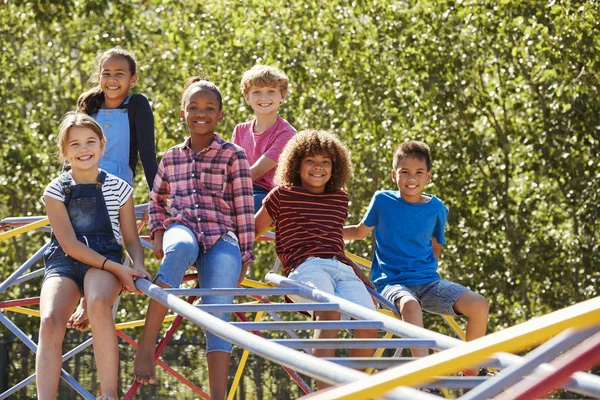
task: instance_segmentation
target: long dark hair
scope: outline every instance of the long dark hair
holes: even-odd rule
[[[135,75],[137,70],[137,63],[133,55],[125,49],[117,48],[112,48],[104,52],[97,56],[94,62],[94,66],[89,80],[97,85],[80,95],[77,101],[77,107],[78,111],[91,115],[97,113],[104,101],[104,95],[98,81],[98,77],[103,63],[111,57],[121,57],[127,61],[132,75]]]

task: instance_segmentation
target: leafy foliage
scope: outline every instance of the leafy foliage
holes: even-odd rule
[[[190,74],[207,74],[223,91],[226,119],[219,129],[227,139],[235,124],[253,117],[238,88],[242,72],[256,63],[272,64],[285,70],[292,80],[291,92],[280,113],[298,129],[312,127],[329,129],[339,135],[352,149],[356,175],[348,189],[352,199],[350,223],[358,223],[375,189],[394,188],[389,176],[394,145],[409,138],[423,139],[433,148],[434,178],[429,191],[444,200],[451,210],[441,268],[442,276],[466,285],[491,299],[491,330],[496,330],[598,295],[600,248],[600,161],[596,156],[600,151],[600,63],[599,9],[596,1],[532,2],[452,0],[428,1],[292,0],[280,4],[262,0],[185,2],[173,1],[4,1],[0,9],[0,88],[3,140],[0,144],[0,218],[44,214],[39,198],[45,185],[59,170],[55,143],[58,121],[64,112],[74,109],[76,98],[86,87],[95,53],[117,45],[135,51],[141,64],[138,91],[150,97],[155,114],[159,153],[184,139],[185,131],[178,114],[182,84]],[[7,277],[44,242],[39,233],[0,243],[1,278]],[[273,263],[273,246],[261,243],[251,274],[259,280]],[[122,319],[142,318],[146,300],[139,297],[124,297]],[[38,295],[39,282],[11,288],[2,298]],[[369,240],[348,244],[354,252],[369,258],[373,243]],[[16,316],[17,323],[28,332],[37,332],[37,320]],[[146,186],[141,176],[137,176],[136,202],[147,202]],[[187,325],[183,335],[194,336],[197,328]],[[151,272],[158,265],[149,260]]]

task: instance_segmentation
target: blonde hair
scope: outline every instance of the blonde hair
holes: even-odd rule
[[[59,126],[59,131],[57,139],[57,143],[59,150],[59,158],[61,161],[65,161],[66,146],[69,130],[73,127],[84,127],[92,130],[98,137],[103,148],[107,140],[103,133],[103,131],[101,127],[93,118],[86,114],[78,112],[68,112],[63,117]]]
[[[302,182],[300,176],[300,164],[305,157],[326,153],[332,158],[332,170],[331,177],[325,187],[325,192],[332,192],[343,189],[352,176],[352,166],[349,149],[333,134],[327,131],[313,130],[304,130],[294,135],[288,142],[284,148],[280,156],[274,179],[275,183],[280,185],[301,186]]]
[[[289,81],[288,76],[281,70],[277,68],[265,65],[258,64],[248,70],[243,74],[240,86],[241,91],[245,98],[248,93],[251,86],[265,87],[266,86],[278,88],[283,97],[287,92]]]

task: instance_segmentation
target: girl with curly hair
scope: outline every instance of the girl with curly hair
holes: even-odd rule
[[[293,135],[281,154],[275,176],[275,183],[279,185],[267,195],[255,217],[255,231],[258,236],[276,219],[276,252],[283,265],[285,275],[290,279],[340,297],[371,309],[375,308],[365,285],[373,286],[360,268],[346,257],[344,251],[343,228],[348,212],[348,195],[343,189],[352,174],[352,166],[348,148],[334,135],[326,131],[306,130]],[[314,311],[314,320],[340,320],[340,314],[336,311]],[[337,330],[316,330],[313,338],[337,338]],[[373,355],[373,349],[351,349],[350,357],[364,357]],[[354,334],[359,338],[374,338],[377,330],[357,329]],[[335,357],[335,349],[314,349],[313,354],[318,357]],[[290,295],[293,301],[305,302],[307,300]],[[320,390],[329,385],[319,381],[317,385]]]

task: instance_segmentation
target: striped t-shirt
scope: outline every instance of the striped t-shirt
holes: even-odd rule
[[[114,235],[117,240],[120,240],[119,217],[119,211],[133,193],[133,189],[123,180],[111,174],[107,173],[105,182],[102,186],[102,190],[107,209],[111,222]],[[59,176],[48,184],[44,191],[43,196],[47,196],[60,201],[64,203],[65,195]],[[76,184],[73,178],[71,179],[72,185]],[[70,170],[66,173],[71,175]]]
[[[331,258],[335,256],[345,261],[344,251],[343,228],[348,213],[348,194],[341,190],[335,192],[315,194],[296,186],[281,186],[272,190],[266,197],[263,203],[271,218],[277,221],[276,226],[276,252],[284,268],[284,272],[286,276],[307,258],[312,257]]]

